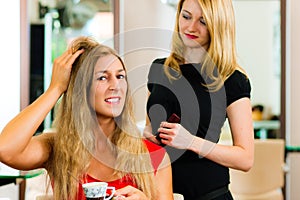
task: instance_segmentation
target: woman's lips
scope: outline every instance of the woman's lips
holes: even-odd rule
[[[198,37],[198,36],[187,34],[185,34],[186,37],[190,39],[197,39]]]

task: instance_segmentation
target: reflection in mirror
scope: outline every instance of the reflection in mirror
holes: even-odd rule
[[[246,1],[242,0],[233,0],[236,18],[236,33],[237,51],[240,65],[248,72],[252,87],[251,99],[254,107],[263,106],[263,110],[262,115],[259,121],[254,120],[254,127],[260,130],[262,135],[257,136],[260,137],[280,137],[279,129],[280,124],[278,120],[280,113],[281,77],[281,48],[280,5],[280,0],[250,0]]]
[[[30,26],[30,41],[31,39],[30,46],[31,51],[30,56],[30,69],[31,73],[30,78],[30,103],[36,99],[49,85],[51,78],[52,64],[55,58],[62,54],[66,49],[69,43],[76,37],[82,35],[91,36],[100,42],[110,47],[114,48],[114,33],[115,35],[114,25],[115,19],[114,14],[114,0],[50,0],[29,0]],[[46,118],[44,122],[39,129],[38,132],[51,127],[54,111],[52,111]]]

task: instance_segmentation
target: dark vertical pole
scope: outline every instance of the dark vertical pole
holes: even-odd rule
[[[281,127],[280,128],[281,138],[285,139],[286,137],[286,90],[286,0],[281,0],[281,106],[280,123]]]
[[[286,0],[281,0],[280,4],[281,12],[281,104],[280,123],[280,134],[282,139],[286,139],[286,13]],[[284,184],[283,191],[284,199],[286,199],[286,178],[284,175]]]

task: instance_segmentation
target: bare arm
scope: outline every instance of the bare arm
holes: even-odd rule
[[[254,158],[254,136],[252,120],[251,108],[251,104],[249,98],[243,98],[233,103],[227,108],[227,112],[231,130],[233,141],[233,145],[229,146],[218,144],[213,143],[202,139],[198,137],[195,137],[193,144],[190,149],[203,156],[218,163],[231,168],[247,171],[252,167]]]
[[[184,128],[180,124],[163,122],[158,130],[161,134],[160,137],[163,138],[162,143],[181,149],[187,149],[193,151],[198,154],[224,166],[240,170],[247,171],[252,167],[254,159],[254,133],[252,121],[252,112],[250,100],[249,98],[242,98],[231,104],[227,109],[227,113],[231,130],[233,141],[233,145],[229,146],[215,143],[193,135]]]
[[[0,161],[8,165],[21,169],[28,169],[40,167],[48,158],[51,149],[47,142],[48,142],[50,135],[43,135],[36,137],[32,137],[49,112],[54,106],[59,98],[67,88],[68,86],[72,65],[74,61],[83,51],[79,51],[73,54],[67,51],[64,54],[55,60],[52,72],[52,79],[49,88],[36,100],[30,105],[22,111],[6,125],[0,135]]]
[[[32,137],[24,150],[15,156],[11,158],[8,157],[8,155],[4,156],[2,162],[14,168],[22,170],[29,170],[44,167],[45,162],[47,161],[52,150],[52,146],[51,145],[53,141],[54,133],[46,133],[36,136]]]

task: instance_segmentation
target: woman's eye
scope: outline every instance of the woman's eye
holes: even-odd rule
[[[182,16],[183,18],[189,20],[187,19],[191,19],[191,17],[190,16],[186,14],[182,14]]]
[[[200,23],[204,25],[206,25],[206,23],[205,19],[201,17],[200,19]]]
[[[101,76],[96,79],[98,80],[104,80],[108,79],[104,76]]]
[[[116,77],[119,79],[124,79],[125,77],[125,75],[121,75],[123,74],[119,75]]]

